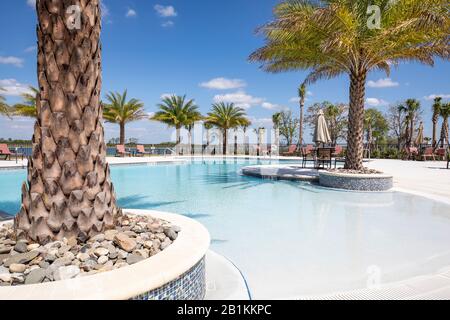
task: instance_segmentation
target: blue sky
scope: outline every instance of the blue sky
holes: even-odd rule
[[[273,0],[229,0],[225,1],[203,0],[104,0],[104,14],[102,40],[103,44],[103,94],[109,91],[122,91],[127,88],[130,96],[144,101],[147,113],[156,112],[156,105],[164,94],[184,94],[195,100],[205,114],[210,108],[212,102],[220,100],[233,101],[244,106],[255,125],[269,128],[271,115],[277,110],[289,108],[297,113],[296,89],[307,73],[303,72],[293,72],[273,75],[262,72],[258,65],[247,61],[248,55],[263,44],[263,38],[254,35],[255,28],[272,18],[272,7],[279,1]],[[35,32],[36,16],[30,0],[1,0],[0,8],[0,86],[7,89],[6,98],[11,104],[21,100],[18,96],[29,84],[36,85],[36,67]],[[383,73],[370,73],[367,91],[367,105],[386,111],[389,104],[409,98],[416,98],[421,100],[426,128],[426,134],[430,136],[431,100],[432,95],[444,95],[450,99],[450,64],[438,60],[434,68],[411,63],[405,64],[394,70],[388,80]],[[325,100],[348,103],[348,78],[342,77],[329,81],[322,81],[310,87],[307,105]],[[146,143],[167,141],[171,138],[172,130],[167,130],[165,126],[148,121],[141,121],[129,125],[127,135]],[[0,121],[0,138],[31,138],[33,120],[16,118],[12,121],[2,117]],[[118,127],[109,123],[106,127],[107,138],[118,137]]]

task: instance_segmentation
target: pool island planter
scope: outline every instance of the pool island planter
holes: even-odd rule
[[[204,226],[192,219],[179,215],[157,211],[139,210],[123,210],[127,214],[149,215],[156,218],[165,220],[181,228],[176,240],[165,250],[153,256],[138,263],[112,271],[66,280],[29,285],[25,285],[0,287],[0,300],[127,300],[131,299],[138,300],[202,300],[205,296],[206,290],[205,267],[205,257],[210,244],[210,234]]]
[[[390,190],[393,186],[393,178],[391,175],[383,174],[354,174],[337,172],[323,171],[319,171],[319,184],[324,187],[339,189],[349,190],[354,191],[385,191]]]

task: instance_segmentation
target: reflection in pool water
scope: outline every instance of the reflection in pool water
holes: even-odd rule
[[[228,161],[195,162],[190,164],[147,166],[121,166],[112,168],[112,175],[120,205],[126,208],[149,209],[179,213],[198,220],[207,226],[212,236],[212,249],[230,258],[241,270],[247,279],[254,298],[274,298],[289,297],[305,294],[325,293],[365,287],[370,273],[374,268],[380,271],[381,282],[390,282],[425,273],[433,272],[450,263],[450,207],[424,198],[396,192],[374,193],[360,193],[340,191],[332,191],[306,183],[264,180],[239,175],[239,170],[242,166],[256,164],[256,161]],[[20,202],[20,184],[25,178],[25,171],[0,171],[0,210],[12,213],[18,210]]]

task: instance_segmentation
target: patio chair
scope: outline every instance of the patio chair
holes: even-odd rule
[[[418,148],[416,147],[407,147],[405,148],[407,159],[405,160],[416,160],[416,158],[419,154]]]
[[[136,156],[141,156],[150,155],[153,153],[145,151],[145,147],[142,145],[137,145],[136,150],[137,148],[136,152]]]
[[[314,163],[315,163],[315,159],[314,148],[313,146],[309,147],[308,146],[306,147],[302,147],[301,149],[302,163],[302,167],[305,168],[306,168],[308,160]]]
[[[326,165],[329,168],[331,168],[332,164],[332,148],[321,148],[317,149],[316,164],[316,169],[325,168]]]
[[[11,160],[11,156],[12,154],[9,149],[7,145],[8,144],[0,144],[0,157],[4,159],[5,160]]]
[[[434,162],[436,160],[435,158],[435,154],[433,148],[434,147],[428,147],[426,148],[425,148],[422,155],[421,156],[422,160],[425,161],[429,158],[432,158]]]
[[[131,156],[131,153],[126,151],[125,146],[123,145],[116,145],[116,157],[124,157],[128,155],[129,156]]]
[[[297,145],[291,145],[288,150],[287,152],[282,153],[282,156],[295,156],[297,152],[296,153],[297,149]]]
[[[435,151],[435,155],[437,156],[438,160],[446,160],[446,152],[445,148],[440,148]]]

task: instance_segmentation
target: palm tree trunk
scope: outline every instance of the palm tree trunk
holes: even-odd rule
[[[176,155],[180,155],[181,148],[181,129],[180,127],[176,127],[176,144],[175,149]]]
[[[275,140],[276,150],[276,154],[273,155],[279,155],[279,151],[280,139],[279,127],[277,125],[275,128]]]
[[[238,141],[237,132],[235,129],[234,134],[234,155],[237,155],[238,153]]]
[[[192,155],[192,128],[189,128],[188,131],[188,154],[191,155]]]
[[[125,145],[125,123],[120,123],[120,143],[121,145]]]
[[[363,168],[363,145],[364,111],[365,88],[365,84],[367,73],[366,71],[361,71],[358,73],[352,73],[350,76],[350,97],[349,122],[347,148],[347,152],[345,164],[345,169],[359,170]]]
[[[223,132],[223,155],[226,155],[227,153],[227,129],[224,129]]]
[[[433,121],[432,119],[433,124],[432,133],[432,147],[435,148],[436,148],[437,140],[436,142],[437,136],[437,121],[439,120],[434,118],[436,117],[433,114]]]
[[[300,99],[300,110],[299,129],[299,146],[302,146],[303,144],[303,136],[304,118],[304,110],[305,98],[303,95]]]
[[[409,145],[411,146],[413,144],[414,136],[414,120],[415,118],[413,113],[411,116],[410,123],[411,121],[410,126],[410,132],[409,139],[410,137]]]
[[[22,185],[22,203],[20,211],[15,219],[16,234],[19,239],[26,238],[43,244],[56,239],[76,237],[83,239],[113,227],[121,214],[117,205],[108,165],[105,160],[106,150],[102,120],[102,109],[100,104],[101,76],[101,49],[100,42],[101,16],[99,0],[81,1],[60,1],[38,0],[36,6],[39,23],[37,28],[38,42],[38,79],[40,91],[36,100],[38,116],[34,129],[32,155],[28,163],[28,173],[27,182]],[[77,5],[80,9],[82,22],[79,29],[71,29],[65,26],[67,9],[71,5]]]
[[[448,118],[444,118],[442,124],[441,132],[440,145],[441,148],[444,148],[445,143],[449,144],[449,131],[448,122]]]

